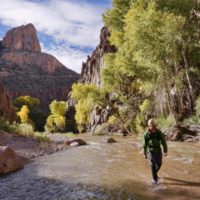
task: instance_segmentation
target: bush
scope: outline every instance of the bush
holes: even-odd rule
[[[15,127],[15,132],[22,136],[31,137],[32,137],[34,136],[34,132],[33,128],[31,124],[27,124],[24,123],[20,124],[16,124]]]
[[[196,101],[195,104],[196,105],[195,108],[196,113],[188,118],[184,120],[184,124],[188,125],[191,124],[200,124],[200,96],[199,96]]]
[[[18,135],[27,137],[31,137],[37,139],[39,141],[47,141],[49,140],[47,136],[45,134],[37,132],[34,132],[33,127],[31,124],[27,124],[23,123],[22,124],[18,124],[14,122],[15,123],[11,124],[6,120],[4,118],[0,117],[0,130],[2,130],[6,132],[12,133],[16,133]]]
[[[168,116],[157,116],[159,117],[155,118],[155,121],[158,127],[162,130],[164,130],[173,126],[174,126],[175,122],[173,117],[170,115]]]
[[[5,118],[1,117],[0,118],[0,130],[6,131],[7,132],[11,132],[12,130],[12,128],[10,124]]]
[[[37,139],[37,140],[42,142],[43,141],[47,141],[49,140],[47,136],[46,135],[46,134],[38,132],[34,132],[33,127],[31,124],[27,124],[23,123],[21,124],[15,124],[11,125],[13,132],[14,132],[19,135],[22,136],[27,137],[31,137]]]
[[[72,132],[68,132],[64,134],[67,138],[71,138],[75,137],[74,133]]]
[[[79,124],[78,123],[77,128],[79,132],[80,133],[84,133],[86,130],[86,125],[84,124]]]
[[[199,116],[194,115],[190,117],[186,119],[185,119],[183,123],[186,125],[193,124],[200,124],[200,121]]]
[[[145,120],[143,115],[142,114],[138,114],[135,119],[134,122],[134,124],[132,124],[132,129],[134,130],[135,129],[137,133],[141,133],[144,132],[144,128]]]
[[[113,125],[118,121],[116,117],[112,115],[111,115],[108,120],[108,123],[112,125]]]
[[[49,140],[48,136],[44,133],[38,132],[34,132],[34,133],[33,137],[39,141],[41,142],[45,141],[43,142],[48,141],[49,141]]]

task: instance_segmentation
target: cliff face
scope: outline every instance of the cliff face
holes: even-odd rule
[[[77,73],[67,68],[54,57],[46,53],[42,53],[39,42],[36,35],[36,30],[32,24],[28,24],[28,25],[15,28],[8,31],[6,35],[1,43],[0,48],[0,78],[6,86],[11,92],[14,98],[15,98],[21,95],[29,95],[40,99],[42,107],[46,109],[51,101],[55,99],[60,100],[66,100],[68,94],[72,84],[78,80],[79,76]]]
[[[6,33],[6,35],[3,39],[2,43],[4,47],[8,50],[12,51],[19,50],[23,50],[39,52],[41,51],[41,48],[38,39],[36,35],[36,31],[35,27],[31,24],[29,24],[25,26],[19,26],[21,27],[14,28]]]
[[[110,35],[108,28],[104,27],[103,27],[101,31],[100,38],[100,42],[99,44],[93,52],[91,56],[88,56],[87,61],[82,63],[81,77],[79,80],[79,82],[86,84],[92,83],[99,87],[101,86],[101,78],[100,71],[104,66],[104,60],[103,56],[107,53],[111,53],[116,51],[115,47],[109,43],[108,38]],[[69,103],[68,108],[66,115],[69,120],[70,118],[70,124],[73,124],[75,116],[74,107],[75,103],[71,100],[67,102]],[[78,132],[75,126],[71,126],[70,128],[68,125],[69,130],[68,131]],[[96,120],[94,119],[100,116],[97,115],[93,115],[91,119],[91,121],[92,121]],[[89,126],[88,129],[89,131]]]
[[[103,27],[101,31],[100,38],[100,43],[93,52],[91,56],[88,56],[87,60],[86,62],[82,64],[81,78],[79,81],[83,83],[92,83],[98,86],[102,85],[101,84],[101,82],[100,69],[104,67],[104,57],[103,59],[104,54],[109,53],[116,52],[116,48],[112,45],[109,43],[108,38],[110,35],[110,33],[107,27]]]
[[[0,117],[5,117],[3,118],[7,119],[12,122],[13,121],[16,119],[16,116],[14,108],[12,104],[12,99],[10,93],[5,88],[2,83],[1,81],[0,83]]]

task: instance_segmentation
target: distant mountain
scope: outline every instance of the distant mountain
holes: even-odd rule
[[[79,74],[69,69],[57,60],[54,56],[41,52],[40,44],[36,34],[36,30],[32,23],[27,25],[14,28],[8,31],[2,41],[0,41],[0,78],[4,84],[11,92],[13,97],[17,97],[21,95],[29,95],[40,99],[42,107],[46,109],[51,101],[55,99],[60,100],[66,100],[68,94],[71,88],[71,85],[79,79]]]

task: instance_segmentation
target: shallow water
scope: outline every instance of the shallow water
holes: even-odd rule
[[[141,143],[136,137],[131,137],[123,138],[119,136],[114,138],[119,142],[112,144],[100,143],[102,137],[84,135],[83,137],[90,145],[71,149],[56,153],[52,155],[41,158],[29,164],[22,170],[16,173],[0,178],[0,199],[11,200],[22,200],[20,199],[34,200],[39,199],[44,200],[49,199],[62,200],[84,200],[151,200],[168,199],[195,200],[200,199],[200,174],[199,170],[200,162],[200,144],[195,143],[168,143],[169,147],[169,153],[167,157],[163,159],[163,165],[159,174],[162,183],[158,186],[152,186],[150,182],[151,176],[147,160],[143,159]]]

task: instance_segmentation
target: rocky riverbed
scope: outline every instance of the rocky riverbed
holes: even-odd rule
[[[112,144],[102,143],[102,138],[97,136],[83,136],[89,145],[76,148],[71,148],[48,156],[42,157],[28,164],[21,170],[13,174],[1,177],[0,186],[0,199],[3,200],[34,200],[38,199],[45,200],[67,200],[122,200],[161,200],[165,199],[180,200],[186,200],[190,199],[195,200],[200,200],[200,174],[199,170],[200,160],[200,143],[177,143],[169,142],[169,152],[168,157],[164,158],[162,168],[159,175],[161,176],[161,184],[157,187],[152,186],[150,182],[151,178],[150,170],[147,162],[142,155],[141,140],[135,137],[128,137],[125,139],[121,137],[115,137],[117,143]]]
[[[51,154],[60,150],[67,149],[68,147],[67,143],[65,142],[69,140],[67,137],[60,134],[50,135],[48,136],[48,140],[40,141],[38,139],[30,137],[26,137],[15,134],[5,133],[7,132],[1,131],[0,132],[0,146],[8,146],[14,150],[18,155],[22,157],[25,163],[26,162],[30,161],[31,159],[38,158],[38,157]]]

